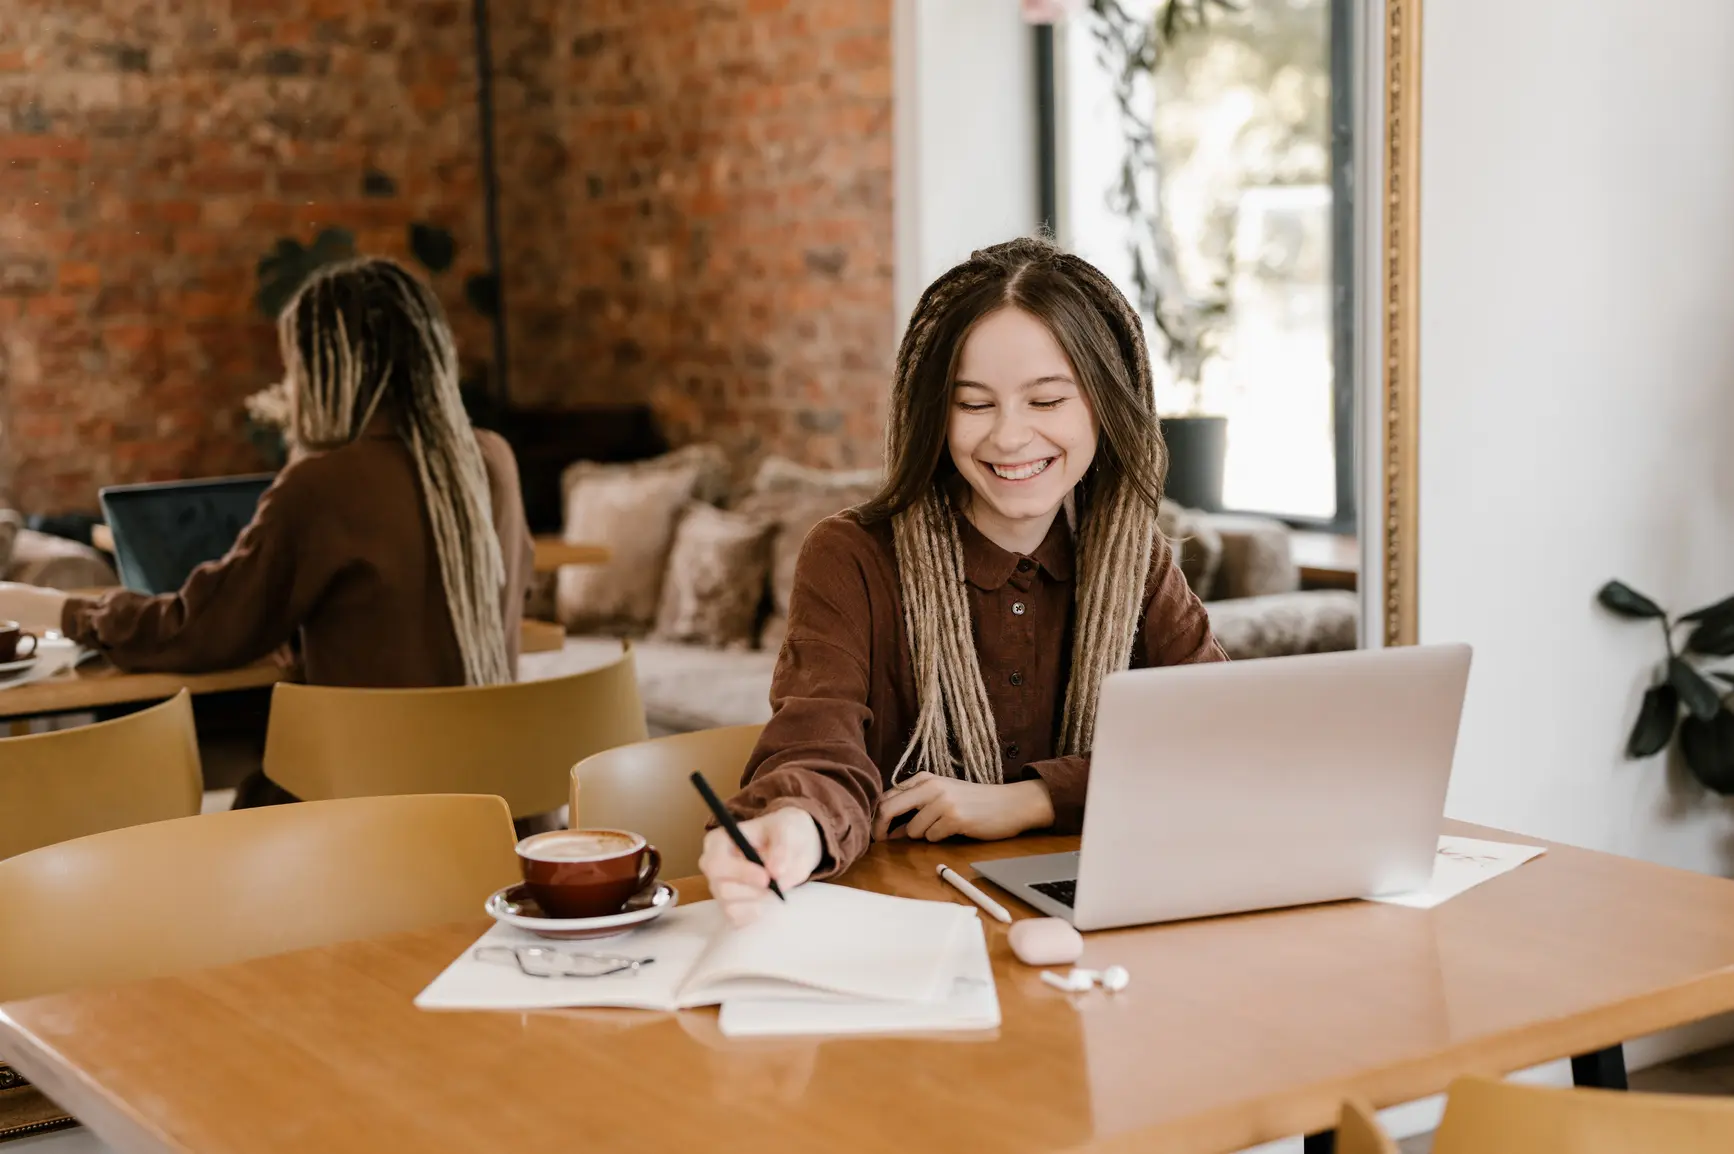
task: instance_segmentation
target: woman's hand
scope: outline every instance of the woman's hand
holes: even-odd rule
[[[998,785],[967,782],[920,772],[882,796],[873,830],[876,840],[899,837],[936,841],[958,834],[986,841],[1008,838],[1029,830],[1053,824],[1054,812],[1047,785],[1038,779]],[[891,820],[909,811],[917,811],[907,824],[894,831],[890,829]]]
[[[19,622],[25,630],[39,635],[46,630],[60,630],[63,610],[68,594],[56,590],[14,582],[0,582],[0,620],[13,620]]]
[[[710,886],[712,897],[719,902],[732,925],[744,925],[758,916],[764,900],[776,900],[769,890],[769,880],[774,877],[785,894],[808,879],[821,862],[824,850],[823,839],[815,819],[804,809],[787,805],[738,824],[742,832],[766,865],[762,867],[747,861],[723,829],[713,829],[705,835],[699,866]]]

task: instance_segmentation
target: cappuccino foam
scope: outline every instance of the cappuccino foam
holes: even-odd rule
[[[634,835],[604,831],[587,831],[579,830],[541,836],[520,846],[519,851],[523,856],[542,861],[581,861],[615,857],[631,851],[641,844],[641,839]]]

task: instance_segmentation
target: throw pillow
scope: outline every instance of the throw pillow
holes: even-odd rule
[[[562,474],[566,485],[564,539],[570,542],[594,542],[606,545],[613,555],[606,564],[561,567],[556,584],[557,619],[570,631],[630,635],[643,634],[654,625],[660,601],[661,585],[680,512],[689,501],[716,495],[726,474],[726,459],[716,446],[697,446],[648,461],[608,465],[580,461]]]
[[[760,634],[759,643],[762,648],[779,648],[783,638],[798,556],[807,534],[819,521],[870,499],[878,489],[877,474],[857,476],[854,487],[827,484],[811,489],[778,489],[752,492],[739,503],[737,511],[772,522],[775,526],[770,547],[771,608]]]
[[[769,565],[769,542],[775,523],[738,512],[726,512],[698,502],[688,505],[675,536],[664,581],[655,634],[658,640],[692,643],[718,648],[752,648]]]
[[[1158,509],[1158,529],[1171,543],[1177,561],[1193,592],[1202,600],[1208,600],[1214,595],[1224,550],[1222,537],[1211,524],[1207,515],[1166,500]]]
[[[5,574],[10,569],[17,537],[24,524],[23,515],[12,509],[0,507],[0,574]]]

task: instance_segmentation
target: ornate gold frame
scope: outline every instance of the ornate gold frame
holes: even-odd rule
[[[1419,292],[1421,0],[1385,0],[1383,180],[1380,281],[1382,346],[1381,372],[1381,491],[1382,632],[1385,645],[1414,645],[1418,639]]]

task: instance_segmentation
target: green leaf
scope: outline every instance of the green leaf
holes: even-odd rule
[[[1663,611],[1655,602],[1621,582],[1616,580],[1607,582],[1598,592],[1597,599],[1606,608],[1622,616],[1633,618],[1661,618],[1665,616]]]
[[[1672,738],[1679,719],[1679,700],[1677,691],[1671,684],[1664,682],[1652,687],[1645,693],[1636,722],[1628,740],[1626,757],[1636,759],[1647,758],[1663,750]]]
[[[327,227],[318,234],[308,252],[309,260],[308,275],[324,266],[353,258],[356,254],[354,235],[349,230],[338,227]]]
[[[1703,607],[1681,616],[1679,620],[1683,622],[1717,619],[1725,619],[1734,620],[1734,596],[1730,596],[1711,605]]]
[[[1734,672],[1723,670],[1712,671],[1711,675],[1729,685],[1734,687]]]
[[[456,255],[456,244],[450,232],[437,226],[421,223],[412,223],[409,229],[409,248],[419,262],[432,273],[443,273],[451,267]]]
[[[1690,651],[1706,655],[1725,656],[1734,655],[1734,618],[1709,617],[1702,620],[1688,637],[1685,648]]]
[[[497,280],[492,274],[478,273],[466,278],[464,289],[466,300],[478,313],[491,319],[497,316],[499,303],[498,284]]]
[[[1691,665],[1678,656],[1668,659],[1668,680],[1678,692],[1680,700],[1694,716],[1701,720],[1708,720],[1717,714],[1721,707],[1720,695],[1714,686]]]
[[[1696,778],[1708,788],[1720,794],[1734,793],[1734,715],[1723,709],[1708,720],[1687,717],[1681,727],[1681,749],[1688,767]]]

